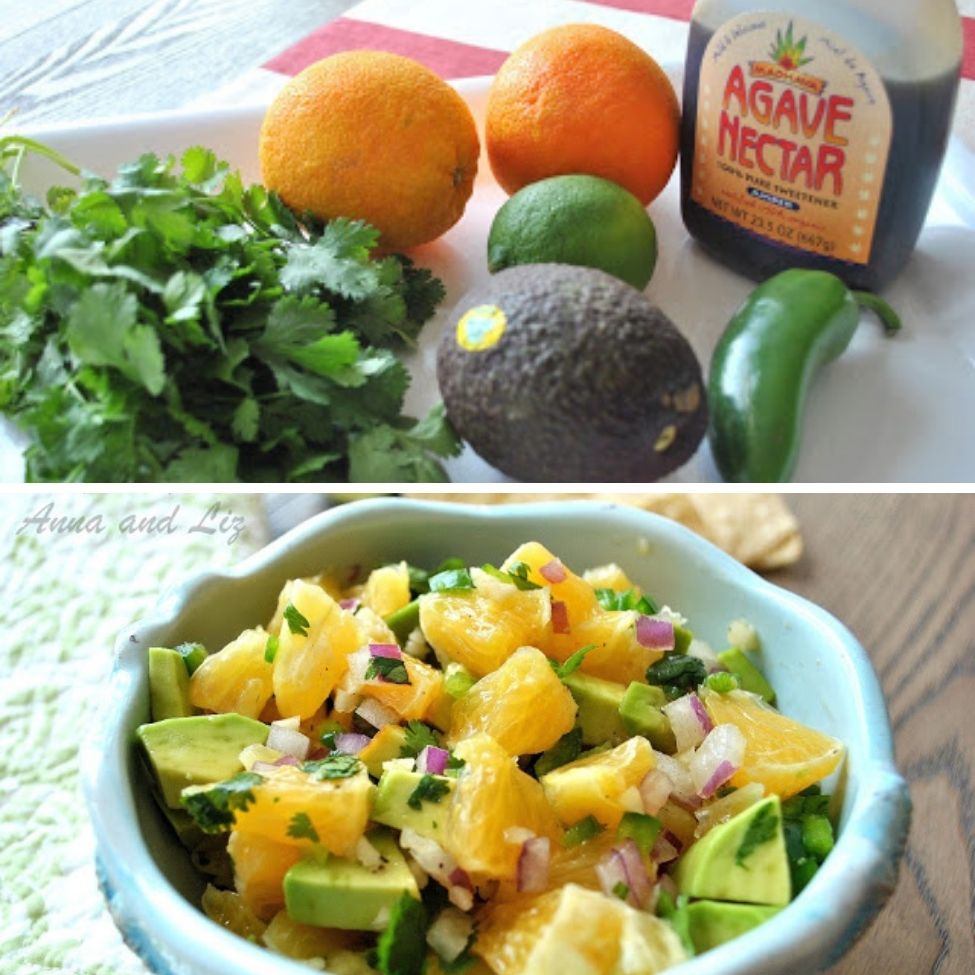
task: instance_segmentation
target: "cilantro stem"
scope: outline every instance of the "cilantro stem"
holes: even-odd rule
[[[11,135],[0,138],[0,157],[7,154],[9,148],[17,146],[21,159],[25,151],[33,152],[46,158],[75,176],[81,176],[81,168],[72,163],[64,156],[52,148],[26,136],[16,135]],[[13,180],[16,186],[16,172]],[[19,159],[15,166],[19,168]]]

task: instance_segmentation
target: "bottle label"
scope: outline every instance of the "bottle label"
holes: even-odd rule
[[[700,67],[691,199],[722,218],[773,241],[838,260],[864,265],[869,260],[892,132],[892,115],[885,85],[871,62],[843,37],[801,17],[759,12],[741,15],[725,23],[709,40]]]

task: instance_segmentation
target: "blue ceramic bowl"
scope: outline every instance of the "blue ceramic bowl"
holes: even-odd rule
[[[890,731],[882,694],[865,652],[850,632],[823,609],[768,583],[680,525],[637,510],[586,501],[475,508],[380,498],[337,508],[311,520],[229,571],[202,574],[163,596],[157,606],[118,637],[116,664],[106,696],[107,722],[82,759],[84,786],[96,836],[99,873],[110,910],[128,943],[158,975],[307,975],[308,968],[259,948],[210,922],[197,907],[203,885],[153,803],[137,760],[132,731],[148,718],[146,648],[196,639],[213,648],[271,616],[278,592],[286,579],[310,575],[330,566],[373,565],[404,558],[421,565],[434,565],[447,555],[459,555],[469,563],[499,562],[522,541],[538,539],[571,566],[584,567],[615,561],[641,586],[688,617],[696,634],[716,646],[722,645],[727,622],[744,616],[757,627],[763,642],[763,664],[786,714],[840,738],[847,747],[838,840],[832,854],[799,897],[772,920],[734,941],[671,970],[674,975],[780,975],[819,971],[837,961],[876,914],[893,889],[909,823],[910,802],[906,783],[895,769]]]

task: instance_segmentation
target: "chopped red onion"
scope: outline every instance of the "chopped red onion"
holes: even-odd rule
[[[442,960],[449,963],[455,961],[465,950],[474,930],[474,919],[461,911],[449,907],[442,910],[427,930],[426,941]]]
[[[654,768],[646,775],[638,787],[645,812],[654,816],[666,802],[670,796],[673,789],[673,784],[669,777],[660,769]]]
[[[676,837],[668,831],[663,831],[658,835],[651,853],[651,858],[654,863],[660,864],[670,862],[676,859],[680,854],[680,848],[679,841],[675,844]]]
[[[394,659],[402,659],[402,652],[400,648],[397,644],[369,644],[368,649],[370,656]]]
[[[354,597],[340,600],[339,603],[340,608],[354,613],[358,609],[361,604],[361,600]]]
[[[350,692],[340,688],[336,688],[334,695],[334,710],[340,713],[349,713],[355,710],[361,699],[359,694]]]
[[[270,774],[275,772],[279,766],[274,763],[270,763],[262,761],[257,761],[252,764],[249,770],[250,771],[257,774],[264,775]]]
[[[371,739],[367,735],[356,733],[341,733],[335,736],[335,750],[345,754],[356,755],[364,749],[370,743]]]
[[[448,876],[448,880],[451,886],[457,886],[473,891],[473,885],[468,874],[460,866],[455,866]]]
[[[474,896],[473,891],[458,885],[448,887],[448,899],[451,903],[462,911],[470,911],[474,903]]]
[[[623,861],[633,905],[641,909],[647,907],[652,891],[652,886],[647,867],[638,847],[633,839],[629,838],[614,848]]]
[[[671,652],[675,646],[674,624],[667,620],[641,615],[636,620],[636,638],[638,643],[645,648]]]
[[[551,620],[553,633],[566,634],[570,632],[569,618],[567,608],[564,602],[553,600],[551,604]]]
[[[449,751],[435,746],[425,746],[417,757],[416,770],[422,773],[442,775],[445,771],[449,756]]]
[[[279,722],[271,723],[269,734],[266,743],[267,747],[302,760],[306,758],[311,744],[310,739],[291,727]]]
[[[399,723],[399,714],[372,698],[365,698],[360,705],[356,708],[355,713],[368,723],[377,729],[381,729],[387,725]]]
[[[533,836],[522,844],[517,866],[517,888],[520,892],[531,893],[537,893],[545,890],[548,882],[550,859],[550,840],[546,837]]]
[[[655,750],[654,755],[656,768],[668,777],[672,784],[672,798],[681,801],[698,801],[693,780],[685,763],[673,756]]]
[[[618,851],[614,848],[607,853],[597,864],[595,869],[603,892],[609,897],[618,897],[616,890],[620,884],[625,885],[628,891],[625,900],[629,901],[631,894],[629,887],[629,882],[624,861]]]
[[[361,836],[356,844],[355,851],[355,856],[359,863],[371,872],[377,872],[383,865],[383,857],[380,853],[365,836]]]
[[[718,725],[708,734],[689,761],[689,769],[697,794],[703,798],[708,798],[740,768],[745,755],[745,740],[741,731],[732,723]]]
[[[539,569],[539,573],[548,583],[557,584],[565,581],[567,577],[566,571],[564,566],[558,558],[554,558]]]
[[[300,762],[294,755],[284,754],[273,763],[274,767],[291,766],[295,767],[300,765]]]
[[[666,892],[675,900],[678,893],[676,883],[670,874],[663,873],[659,875],[657,886],[658,890]]]
[[[664,705],[662,709],[667,716],[674,734],[678,753],[684,753],[700,744],[712,727],[710,719],[696,694],[692,692]]]

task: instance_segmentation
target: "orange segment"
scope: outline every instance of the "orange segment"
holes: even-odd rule
[[[639,595],[640,589],[634,585],[621,567],[614,563],[608,564],[587,569],[583,574],[583,579],[595,589],[611,589],[616,592],[624,592],[635,589]]]
[[[380,567],[371,572],[366,582],[362,597],[366,606],[381,617],[385,617],[410,603],[410,587],[407,563],[404,561],[399,563]]]
[[[234,881],[236,889],[246,907],[263,920],[267,921],[284,906],[283,883],[284,874],[301,858],[302,849],[293,843],[279,843],[259,835],[232,830],[228,844],[228,851],[234,866]]]
[[[371,809],[372,786],[364,765],[351,777],[318,781],[295,766],[283,766],[265,777],[263,782],[253,788],[254,802],[249,804],[246,810],[237,810],[235,817],[235,829],[242,834],[255,835],[283,844],[311,848],[312,838],[292,837],[296,815],[302,822],[305,816],[324,847],[337,856],[352,857],[358,841],[364,834]]]
[[[512,565],[519,562],[526,564],[530,570],[528,578],[536,584],[548,587],[552,599],[563,603],[566,607],[570,625],[587,618],[598,609],[598,604],[592,587],[558,560],[555,555],[538,542],[528,542],[518,547],[505,561],[502,566],[503,571],[510,571]],[[563,581],[553,582],[543,576],[540,570],[554,563],[556,573],[560,568],[565,577]]]
[[[191,704],[211,712],[236,712],[252,718],[258,718],[272,694],[272,666],[264,660],[268,634],[261,626],[246,631],[219,651],[207,657],[192,675],[189,684]]]
[[[546,774],[540,780],[546,797],[563,824],[570,825],[590,815],[594,816],[602,825],[614,830],[634,799],[628,791],[636,788],[655,764],[652,746],[644,737],[634,737],[611,749],[578,759]]]
[[[518,768],[517,762],[488,735],[478,734],[460,743],[454,753],[467,763],[458,776],[449,807],[445,846],[461,867],[478,880],[514,878],[521,846],[520,842],[505,839],[505,832],[512,828],[528,829],[537,836],[546,836],[557,842],[561,834],[558,822],[538,782]]]
[[[365,642],[354,615],[344,610],[321,587],[295,579],[287,587],[281,598],[285,606],[292,605],[308,622],[307,628],[283,621],[280,629],[278,650],[274,661],[273,684],[278,710],[285,717],[298,715],[302,718],[310,717],[319,709],[345,671],[347,657]]]
[[[541,651],[531,647],[523,647],[518,650],[495,671],[485,676],[453,705],[449,742],[454,744],[479,732],[487,733],[512,755],[532,754],[546,750],[573,727],[577,706],[570,692],[558,677]]]
[[[475,586],[473,590],[449,593],[429,593],[420,597],[420,625],[427,642],[440,654],[463,665],[478,677],[496,669],[520,646],[538,646],[546,633],[551,615],[550,598],[547,589],[519,590],[514,586],[495,579],[478,569],[471,569]]]
[[[403,661],[410,680],[410,684],[400,684],[378,680],[368,680],[358,689],[363,696],[372,698],[395,711],[403,720],[423,719],[442,697],[443,676],[440,670],[404,654]]]
[[[205,914],[216,923],[249,940],[259,941],[265,930],[265,925],[244,902],[240,895],[232,891],[218,889],[208,884],[202,897],[201,905]]]
[[[706,690],[701,696],[714,724],[734,723],[745,737],[746,747],[743,767],[732,777],[731,784],[738,787],[755,781],[765,786],[767,792],[787,798],[828,776],[837,768],[845,753],[845,747],[841,742],[781,714],[770,707],[758,696],[741,690],[724,694]]]

